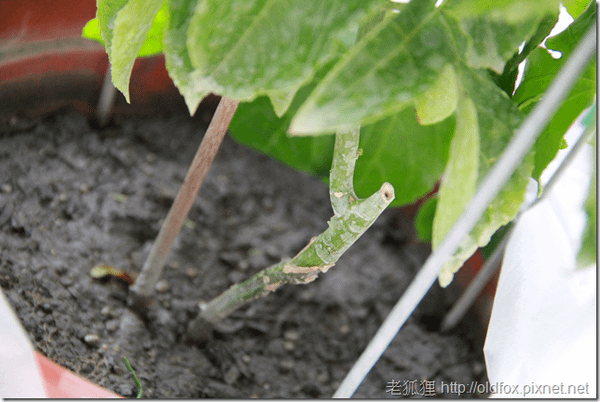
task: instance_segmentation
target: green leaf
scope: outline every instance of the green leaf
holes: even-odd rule
[[[593,264],[597,261],[597,201],[596,197],[597,185],[597,155],[594,151],[593,158],[593,172],[589,189],[588,190],[588,197],[584,206],[587,220],[582,239],[582,243],[577,258],[579,268],[585,268]],[[596,102],[593,106],[587,113],[587,116],[583,117],[582,124],[586,127],[586,131],[581,135],[586,135],[590,130],[594,133],[588,141],[589,144],[592,145],[594,150],[597,150],[597,137],[595,132],[596,126]]]
[[[110,56],[112,52],[112,46],[113,30],[115,26],[115,21],[117,14],[126,4],[129,0],[98,0],[97,5],[97,18],[101,33],[101,37],[105,45],[107,53]]]
[[[104,41],[102,40],[100,28],[98,18],[94,18],[86,23],[82,31],[82,37],[87,39],[94,40],[104,45]]]
[[[165,64],[171,78],[184,98],[190,114],[193,115],[201,101],[208,94],[208,90],[202,90],[193,75],[194,68],[190,60],[186,43],[190,19],[196,7],[198,0],[167,0],[167,20],[164,33],[164,42]]]
[[[294,134],[318,134],[343,129],[358,124],[368,124],[389,115],[394,114],[413,103],[416,96],[426,91],[437,79],[440,73],[463,52],[456,47],[461,44],[453,40],[452,29],[459,30],[456,22],[442,16],[440,10],[434,7],[434,0],[424,0],[409,3],[399,14],[384,19],[370,30],[353,48],[349,50],[318,86],[293,119],[290,132]]]
[[[439,123],[426,126],[420,125],[413,109],[406,109],[376,123],[361,128],[360,147],[362,154],[356,162],[354,184],[356,193],[361,197],[367,196],[378,190],[382,182],[388,181],[395,187],[396,198],[391,205],[396,206],[413,202],[429,192],[443,172],[448,156],[448,152],[455,125],[455,118],[452,116]],[[299,90],[289,109],[281,118],[277,117],[266,96],[249,103],[240,104],[230,125],[229,133],[238,141],[276,158],[294,168],[314,174],[327,182],[332,159],[334,138],[328,135],[313,137],[289,137],[287,133],[292,117],[333,63],[319,71],[312,83]]]
[[[381,0],[365,1],[361,0],[308,2],[301,0],[252,0],[236,1],[208,0],[198,2],[189,22],[187,46],[190,61],[194,69],[192,74],[198,91],[205,92],[210,91],[241,101],[250,101],[261,95],[269,96],[278,115],[282,115],[288,107],[298,89],[311,80],[318,68],[332,58],[336,50],[337,42],[347,36],[349,27],[354,25],[354,33],[358,28],[358,21],[375,7],[383,4]]]
[[[550,49],[561,52],[561,58],[555,59],[543,48],[539,48],[532,52],[528,58],[522,81],[515,93],[513,99],[521,105],[522,110],[529,112],[539,101],[583,36],[595,21],[596,17],[596,5],[593,1],[585,12],[564,31],[546,41],[546,46]],[[555,157],[562,143],[564,135],[570,126],[586,107],[591,106],[596,94],[596,64],[594,59],[587,67],[565,100],[538,139],[534,148],[536,153],[533,177],[538,181],[543,171]]]
[[[460,19],[462,28],[468,34],[468,45],[466,55],[466,59],[469,66],[475,68],[488,68],[502,74],[506,61],[511,58],[524,40],[532,36],[542,21],[547,18],[557,19],[560,1],[556,0],[508,0],[500,1],[478,0],[448,2],[446,9]]]
[[[541,20],[536,31],[527,41],[520,52],[516,52],[510,60],[505,64],[504,69],[501,75],[499,75],[494,72],[491,73],[497,85],[503,89],[508,95],[512,96],[516,88],[516,82],[519,75],[519,66],[531,52],[537,48],[542,43],[552,30],[558,20],[558,15],[553,16],[547,16]]]
[[[112,79],[115,86],[124,94],[129,103],[129,81],[134,62],[141,50],[151,29],[164,0],[99,0],[98,5],[97,17],[111,65]],[[157,49],[156,42],[160,42],[162,29],[158,26],[154,31],[149,48],[143,51],[153,51]],[[157,21],[157,25],[164,24],[164,12],[162,16],[163,21]]]
[[[581,13],[586,9],[589,4],[589,0],[562,0],[562,5],[566,8],[568,12],[574,19],[578,18]]]
[[[282,117],[277,116],[268,98],[264,96],[249,103],[240,103],[229,128],[229,132],[236,141],[260,151],[265,154],[275,158],[296,169],[314,174],[327,182],[333,154],[334,136],[308,137],[300,137],[294,138],[287,136],[286,132],[291,118],[290,112],[293,108],[294,103]]]
[[[433,250],[437,248],[464,210],[476,190],[479,168],[479,157],[480,153],[479,140],[480,134],[476,108],[471,98],[464,98],[459,101],[456,122],[456,130],[451,144],[449,158],[441,185],[438,194],[438,199],[436,213],[433,222],[432,244]]]
[[[327,183],[333,156],[335,137],[331,135],[314,138],[293,138],[286,135],[292,117],[314,88],[335,62],[335,59],[319,69],[312,81],[300,89],[285,114],[280,117],[276,114],[268,97],[264,96],[258,98],[252,102],[241,103],[238,107],[229,127],[229,132],[234,139],[263,153],[275,158],[296,169],[314,174]],[[343,45],[338,51],[343,51]]]
[[[158,12],[143,44],[138,54],[138,57],[145,57],[160,54],[163,50],[162,35],[166,19],[166,14],[167,10],[165,4]],[[98,17],[87,22],[82,31],[82,37],[92,40],[94,40],[104,45],[105,44],[102,38]]]
[[[420,123],[425,125],[436,123],[445,119],[455,112],[458,102],[459,93],[456,73],[452,65],[448,64],[442,71],[438,78],[427,91],[419,95],[415,100],[415,105],[418,119]]]
[[[440,102],[428,108],[432,117],[435,110],[440,112],[433,121],[440,121],[453,112],[453,102],[445,103],[444,85],[435,85],[443,82],[439,75],[448,73],[448,64],[456,69],[466,66],[474,68],[492,68],[501,73],[507,60],[513,56],[522,42],[535,33],[538,26],[548,15],[548,9],[555,15],[559,12],[557,1],[545,2],[542,7],[532,7],[533,1],[517,0],[500,2],[504,7],[497,7],[497,2],[481,1],[466,2],[468,7],[452,7],[456,2],[436,7],[433,0],[424,0],[407,4],[400,13],[392,17],[383,19],[366,34],[340,61],[317,87],[293,119],[290,132],[297,135],[315,135],[349,127],[358,124],[368,124],[395,113],[413,103],[427,92],[430,99],[440,98]],[[471,4],[480,8],[476,13],[471,10]]]
[[[498,21],[503,21],[507,23],[516,25],[526,23],[530,20],[532,16],[538,16],[559,11],[560,0],[546,0],[542,1],[536,0],[499,0],[495,1],[485,0],[464,0],[460,1],[449,1],[444,6],[448,8],[451,12],[461,19],[468,19],[480,15],[485,15],[489,20]]]
[[[426,242],[431,242],[432,240],[433,229],[432,224],[437,206],[438,198],[436,194],[429,198],[422,204],[417,213],[415,220],[415,227],[419,240]]]
[[[481,71],[461,70],[459,75],[464,94],[470,98],[475,106],[479,135],[479,155],[477,179],[477,187],[482,182],[504,150],[511,139],[515,131],[521,124],[523,120],[523,115],[503,91],[494,84],[486,73]],[[441,286],[446,286],[451,282],[453,275],[462,265],[478,248],[487,244],[494,233],[502,226],[514,219],[524,200],[527,187],[533,167],[533,153],[530,152],[486,210],[483,216],[468,236],[463,239],[458,250],[446,263],[440,272],[439,281]]]
[[[594,152],[594,161],[593,174],[591,179],[590,188],[588,191],[588,197],[585,204],[585,210],[587,217],[586,227],[585,227],[582,240],[582,244],[577,259],[579,268],[584,268],[594,264],[597,260],[597,201],[596,197],[597,181],[596,159],[596,155]]]
[[[469,44],[466,55],[467,63],[474,68],[488,68],[498,73],[502,73],[504,69],[506,61],[510,59],[523,41],[523,38],[527,38],[534,34],[536,28],[542,19],[539,15],[534,15],[529,19],[520,24],[509,24],[503,21],[494,21],[487,17],[474,18],[469,20],[465,19],[461,21],[463,28],[469,35]],[[548,18],[555,19],[558,13],[558,4],[554,13],[548,15]]]
[[[163,33],[167,16],[167,3],[165,2],[159,10],[154,19],[150,29],[138,53],[138,57],[146,57],[159,54],[163,52]]]
[[[396,206],[409,204],[421,198],[431,190],[442,174],[448,159],[450,144],[457,121],[453,115],[438,123],[429,125],[420,125],[413,108],[408,108],[374,123],[361,127],[360,147],[364,152],[356,162],[354,183],[357,196],[363,197],[377,191],[381,182],[386,181],[394,186],[396,198],[391,205]]]

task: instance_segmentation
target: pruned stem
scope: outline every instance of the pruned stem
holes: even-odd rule
[[[135,310],[142,311],[149,303],[155,287],[176,238],[181,228],[226,133],[239,102],[223,97],[220,102],[177,195],[155,241],[148,257],[135,283],[130,289],[129,305]]]
[[[378,192],[365,199],[358,199],[355,195],[352,182],[358,147],[359,129],[346,132],[336,134],[336,142],[330,178],[330,191],[332,204],[335,214],[329,222],[329,227],[320,235],[312,239],[309,244],[292,259],[286,259],[260,272],[249,279],[233,286],[210,302],[203,310],[197,320],[190,325],[190,332],[199,330],[202,322],[216,324],[242,305],[276,290],[282,284],[304,284],[314,281],[320,272],[325,272],[335,264],[340,257],[373,223],[394,198],[394,190],[390,183],[384,183]],[[193,333],[190,338],[197,338]]]
[[[330,176],[330,198],[333,210],[335,215],[342,215],[351,203],[358,198],[354,192],[353,184],[355,164],[358,156],[359,134],[359,127],[355,127],[349,131],[336,134],[334,154]]]

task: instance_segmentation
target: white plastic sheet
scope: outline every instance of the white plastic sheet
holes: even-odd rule
[[[0,289],[0,398],[45,398],[46,395],[33,353],[33,349],[24,330],[12,310],[2,291]]]
[[[489,380],[489,389],[495,397],[574,398],[597,398],[596,266],[577,271],[576,259],[585,222],[583,206],[592,172],[592,147],[586,145],[547,198],[523,214],[507,246],[484,349]],[[561,160],[560,156],[547,171],[551,172]],[[576,139],[567,137],[571,144]]]

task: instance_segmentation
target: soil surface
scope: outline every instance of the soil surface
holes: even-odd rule
[[[141,319],[126,307],[127,283],[115,278],[93,279],[89,271],[98,264],[108,264],[129,272],[139,272],[201,140],[207,122],[180,115],[123,118],[100,130],[76,113],[64,112],[34,121],[14,120],[0,131],[0,286],[16,311],[34,346],[49,358],[88,379],[126,397],[135,396],[137,389],[121,358],[127,355],[144,387],[144,397],[312,397],[330,398],[430,252],[427,245],[415,242],[397,210],[387,210],[329,272],[307,286],[287,286],[236,311],[210,342],[201,348],[182,342],[188,324],[198,314],[198,305],[284,257],[292,257],[325,228],[332,214],[326,184],[243,147],[226,137],[180,235],[158,285],[156,297],[147,318]],[[435,326],[452,300],[450,293],[436,284],[354,395],[362,398],[399,396],[390,392],[390,381],[435,380],[436,396],[456,396],[442,393],[441,384],[486,381],[481,340],[464,326],[449,334],[436,333]]]

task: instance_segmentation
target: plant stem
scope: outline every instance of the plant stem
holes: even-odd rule
[[[129,372],[131,373],[135,383],[138,390],[138,392],[136,398],[142,398],[143,396],[143,387],[136,374],[129,361],[127,357],[123,356],[123,359],[126,366]]]
[[[155,241],[148,257],[135,283],[130,289],[129,305],[136,311],[141,312],[150,302],[156,284],[176,238],[195,199],[204,179],[226,133],[232,118],[238,106],[238,102],[224,97],[220,101],[206,133],[201,143],[177,195]]]
[[[330,197],[335,214],[329,222],[329,227],[320,235],[312,239],[309,244],[292,259],[286,259],[260,272],[249,279],[233,286],[210,302],[203,310],[197,320],[191,323],[188,333],[191,339],[202,339],[193,333],[203,331],[204,323],[216,324],[242,305],[276,290],[282,284],[305,284],[314,281],[320,272],[325,272],[335,264],[340,257],[373,223],[394,198],[394,190],[390,183],[384,183],[378,192],[365,199],[358,199],[353,190],[353,175],[358,150],[359,130],[355,129],[348,132],[337,132],[333,160],[330,176]]]

